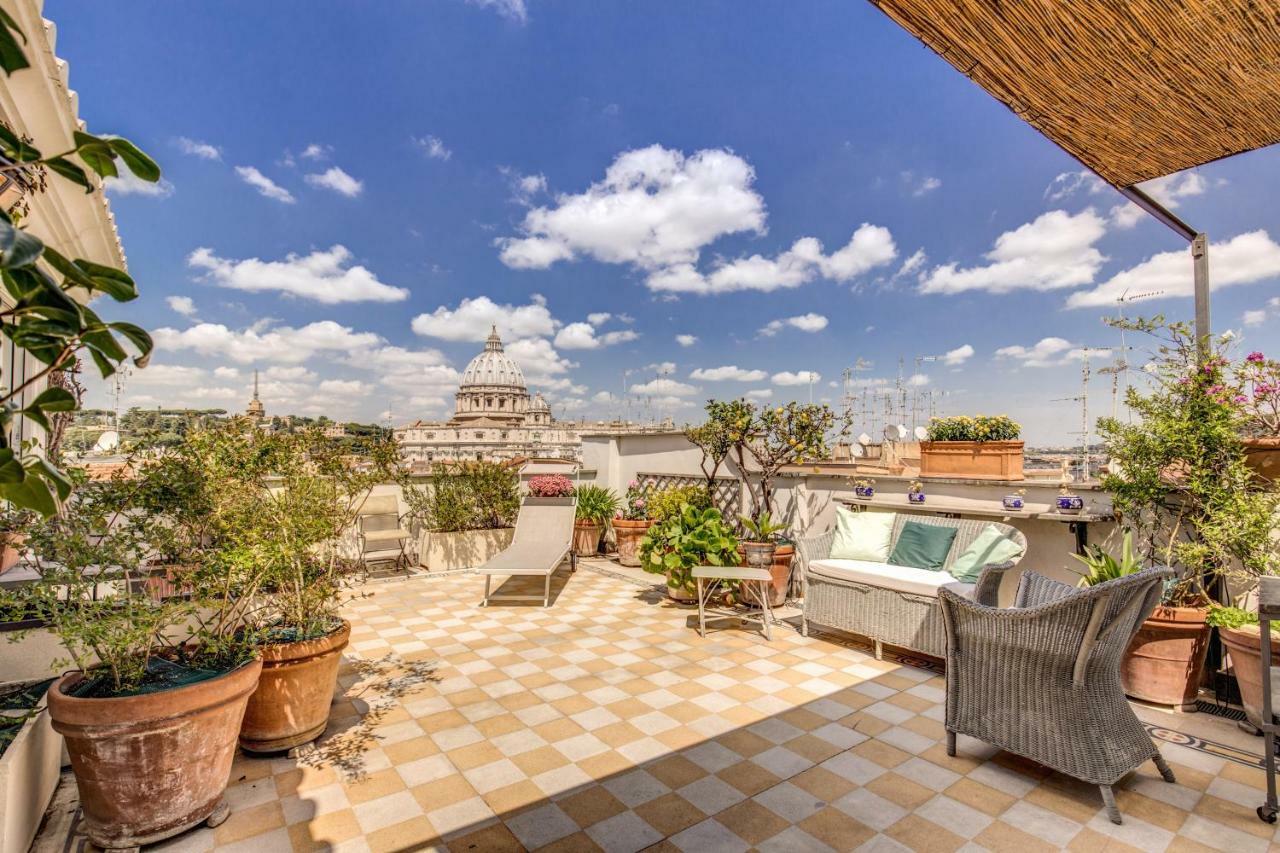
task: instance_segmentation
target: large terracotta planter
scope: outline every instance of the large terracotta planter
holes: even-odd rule
[[[166,691],[118,698],[74,698],[63,691],[84,678],[80,672],[66,674],[49,689],[48,698],[54,729],[64,736],[76,780],[87,836],[104,849],[137,847],[171,837],[203,822],[217,826],[230,812],[222,798],[227,783],[246,704],[257,683],[263,665],[257,659],[218,677]]]
[[[1275,482],[1280,482],[1280,437],[1244,439],[1245,461],[1260,478]]]
[[[1259,625],[1237,628],[1220,628],[1219,635],[1231,658],[1231,665],[1239,687],[1242,703],[1249,721],[1256,727],[1261,727],[1263,722],[1262,709],[1263,689],[1261,677],[1261,638]],[[1273,667],[1280,664],[1280,638],[1271,633],[1271,650]],[[1280,709],[1273,708],[1273,714]]]
[[[639,556],[640,543],[654,522],[647,519],[634,520],[615,518],[612,523],[617,542],[618,558],[620,564],[624,566],[638,567],[642,564]]]
[[[944,441],[920,443],[920,477],[949,477],[1000,480],[1023,480],[1024,443],[1020,441],[994,441],[984,442]]]
[[[596,555],[602,533],[602,527],[595,524],[579,521],[575,521],[573,533],[573,550],[579,557]]]
[[[239,737],[240,746],[250,753],[270,753],[281,752],[311,742],[320,736],[327,726],[342,652],[349,643],[351,624],[343,619],[341,627],[325,637],[297,642],[266,645],[262,647],[262,673],[256,689],[248,701]]]
[[[794,555],[794,545],[778,545],[774,552],[773,559],[770,569],[772,577],[773,595],[770,606],[781,606],[785,603],[790,584],[791,572],[791,566]]]
[[[6,532],[0,534],[0,575],[20,564],[27,537],[25,534]]]
[[[1130,697],[1193,712],[1204,665],[1210,628],[1205,623],[1207,612],[1205,608],[1158,607],[1144,623],[1131,642],[1122,661],[1121,677],[1125,693]]]

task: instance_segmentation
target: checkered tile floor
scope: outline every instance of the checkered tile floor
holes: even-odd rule
[[[561,579],[553,607],[478,605],[482,580],[468,575],[373,584],[347,609],[354,627],[330,729],[317,752],[298,760],[237,759],[227,796],[234,813],[221,828],[191,832],[156,849],[204,851],[370,850],[777,851],[842,850],[1265,850],[1280,837],[1252,815],[1262,798],[1263,775],[1245,752],[1216,754],[1197,745],[1204,732],[1162,746],[1180,781],[1170,786],[1148,765],[1127,779],[1116,793],[1126,823],[1117,827],[1107,822],[1096,790],[964,737],[957,758],[948,758],[943,747],[943,679],[931,670],[875,659],[862,649],[782,628],[770,644],[757,634],[731,628],[699,639],[691,610],[667,603],[655,591],[587,567]],[[1229,739],[1234,729],[1227,721],[1200,719],[1194,724]],[[1203,715],[1159,718],[1171,729]]]

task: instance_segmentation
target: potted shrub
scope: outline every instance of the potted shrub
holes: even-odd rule
[[[596,554],[605,527],[617,512],[620,500],[612,490],[593,484],[588,484],[575,489],[576,504],[573,547],[577,556],[590,556]]]
[[[922,477],[960,477],[976,479],[1023,480],[1023,459],[1024,445],[1020,438],[1020,425],[1004,415],[994,416],[931,417],[926,441],[920,442],[920,473]]]
[[[1056,510],[1060,513],[1069,514],[1078,514],[1083,510],[1084,504],[1083,498],[1071,491],[1068,482],[1063,482],[1059,488],[1059,493],[1055,501]]]
[[[711,494],[705,487],[694,485],[673,486],[651,493],[647,500],[650,518],[655,523],[662,522],[679,513],[683,505],[687,504],[701,510],[712,506]]]
[[[1258,613],[1233,606],[1211,607],[1206,620],[1209,625],[1218,628],[1220,637],[1230,657],[1232,670],[1237,680],[1241,697],[1241,702],[1249,722],[1256,730],[1263,724],[1262,707],[1263,692],[1261,654],[1261,634]],[[1273,665],[1280,661],[1280,626],[1273,623],[1270,640]]]
[[[222,800],[246,703],[258,682],[261,665],[251,641],[238,630],[231,602],[221,592],[242,582],[236,567],[204,564],[187,575],[188,595],[156,599],[135,583],[144,573],[139,556],[147,552],[146,519],[135,502],[135,483],[119,477],[111,482],[84,484],[65,511],[33,524],[29,531],[37,582],[0,593],[0,614],[37,618],[59,639],[68,657],[56,665],[71,669],[52,683],[47,695],[53,728],[65,738],[80,796],[86,834],[101,848],[128,848],[168,838],[204,821],[215,826],[230,813]]]
[[[868,478],[859,478],[854,481],[854,491],[856,498],[864,500],[869,500],[873,498],[875,492],[874,479]]]
[[[745,565],[755,568],[768,568],[771,573],[770,601],[773,606],[781,606],[785,601],[790,579],[790,557],[781,562],[776,559],[780,535],[786,528],[785,524],[775,522],[767,511],[763,511],[755,517],[740,516],[740,521],[747,536],[738,544],[738,551],[742,554]]]
[[[921,481],[917,480],[909,483],[907,496],[909,503],[918,504],[923,504],[926,498]]]
[[[612,522],[616,537],[619,563],[624,566],[637,567],[641,565],[639,553],[640,542],[653,522],[649,514],[649,503],[645,490],[636,479],[629,482],[621,508]]]
[[[531,477],[528,484],[529,495],[538,498],[562,498],[573,497],[575,493],[573,482],[564,474],[552,474],[550,475],[539,475]]]
[[[422,531],[421,562],[433,571],[455,570],[479,565],[509,546],[520,502],[518,473],[509,466],[490,461],[469,461],[449,464],[436,463],[426,484],[402,483],[402,490],[410,516]]]
[[[1245,588],[1259,575],[1274,573],[1276,559],[1271,535],[1280,498],[1275,489],[1260,489],[1246,461],[1240,433],[1240,403],[1231,384],[1226,338],[1204,342],[1204,353],[1187,325],[1157,319],[1124,321],[1124,327],[1156,336],[1161,344],[1147,371],[1153,384],[1146,394],[1130,387],[1125,400],[1137,418],[1131,423],[1103,417],[1097,426],[1115,465],[1102,479],[1116,509],[1134,533],[1135,548],[1143,562],[1169,564],[1180,571],[1180,580],[1165,591],[1163,605],[1144,623],[1127,652],[1123,671],[1127,693],[1139,699],[1193,709],[1203,667],[1210,628],[1206,623],[1212,591],[1223,585]]]
[[[1261,479],[1270,482],[1280,482],[1280,362],[1266,357],[1263,353],[1255,351],[1248,354],[1235,368],[1233,401],[1240,404],[1246,462]]]
[[[338,614],[351,579],[357,576],[358,562],[344,556],[341,539],[356,523],[362,505],[375,487],[396,477],[399,451],[390,436],[365,442],[356,460],[340,442],[326,436],[319,427],[296,433],[269,433],[235,424],[227,428],[198,433],[186,441],[205,462],[214,493],[213,502],[219,521],[207,560],[243,567],[247,580],[232,592],[243,633],[254,640],[262,660],[261,678],[247,705],[239,736],[240,746],[249,753],[262,754],[293,750],[318,738],[327,727],[341,656],[350,639],[351,625]]]
[[[651,526],[641,544],[641,558],[644,571],[665,575],[668,595],[677,602],[688,603],[696,600],[695,585],[692,578],[692,568],[702,565],[725,566],[738,565],[737,538],[718,510],[711,507],[700,509],[684,503],[678,511]]]

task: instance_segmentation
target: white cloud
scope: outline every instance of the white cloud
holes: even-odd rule
[[[783,386],[789,386],[806,385],[819,382],[822,376],[818,373],[813,371],[804,371],[792,372],[784,371],[772,375],[771,380],[774,385]]]
[[[1043,291],[1091,283],[1098,269],[1106,259],[1093,245],[1105,234],[1105,222],[1091,207],[1075,215],[1059,210],[1048,212],[1014,230],[1002,233],[986,256],[992,263],[960,270],[955,262],[937,267],[921,280],[920,292],[952,294],[975,290],[1003,293],[1024,289]]]
[[[602,390],[593,395],[591,399],[595,403],[605,405],[616,403],[618,399],[615,395],[607,391]]]
[[[330,190],[350,198],[359,195],[363,189],[363,183],[353,177],[337,166],[333,166],[324,172],[308,174],[305,177],[306,182],[312,186]]]
[[[1092,172],[1086,170],[1058,174],[1044,191],[1044,198],[1052,204],[1072,196],[1079,192],[1085,192],[1092,195],[1104,192],[1109,187],[1104,181]]]
[[[177,313],[187,317],[192,317],[198,312],[192,298],[185,296],[170,296],[166,298],[166,302],[169,308]]]
[[[1256,310],[1249,310],[1245,311],[1242,317],[1242,324],[1245,326],[1257,326],[1263,324],[1267,318],[1267,311],[1264,309],[1258,309]]]
[[[694,386],[664,377],[659,377],[644,383],[634,384],[628,389],[631,394],[640,395],[652,395],[674,397],[686,396],[698,393],[699,389]]]
[[[1027,367],[1042,368],[1058,366],[1083,359],[1085,352],[1085,348],[1059,337],[1044,337],[1032,347],[1017,345],[1002,347],[996,351],[997,358],[1018,360]],[[1100,352],[1091,353],[1096,357],[1104,354]]]
[[[864,222],[854,233],[847,244],[829,255],[824,254],[822,242],[809,236],[799,239],[786,251],[771,259],[758,254],[722,263],[706,276],[690,264],[679,264],[651,273],[646,282],[650,289],[658,292],[712,294],[746,290],[765,291],[798,287],[818,276],[840,282],[846,282],[873,268],[891,262],[897,253],[890,230]]]
[[[923,249],[919,249],[904,261],[898,271],[894,274],[893,278],[900,278],[914,273],[923,268],[927,260],[927,255]]]
[[[814,313],[807,313],[802,315],[772,321],[760,329],[758,333],[762,336],[770,337],[774,336],[785,327],[790,326],[808,332],[816,332],[826,328],[829,322],[825,316]]]
[[[542,173],[524,175],[509,167],[502,166],[499,170],[510,182],[514,202],[524,206],[530,206],[534,196],[546,192],[548,188],[547,178]]]
[[[1070,308],[1112,306],[1126,291],[1133,294],[1161,291],[1164,297],[1192,296],[1194,292],[1192,261],[1188,248],[1158,254],[1129,269],[1119,272],[1094,289],[1071,294],[1065,305]],[[1255,283],[1280,277],[1280,248],[1263,229],[1239,235],[1223,243],[1211,243],[1209,248],[1210,284],[1213,290],[1236,285]]]
[[[690,347],[697,343],[699,337],[689,334],[680,334],[675,336],[675,339],[679,346],[684,347]]]
[[[752,382],[764,380],[768,375],[765,371],[745,369],[730,365],[713,368],[700,368],[693,370],[690,374],[690,378],[695,380],[716,381],[731,381]]]
[[[213,373],[215,377],[222,379],[229,379],[238,378],[240,374],[239,369],[227,366],[219,366],[214,369]]]
[[[638,338],[640,334],[632,330],[622,330],[610,332],[597,336],[595,328],[589,323],[581,322],[575,322],[564,326],[557,335],[554,341],[555,346],[567,349],[594,349],[634,340]]]
[[[520,306],[496,303],[486,296],[462,300],[455,309],[440,305],[432,314],[420,314],[412,320],[412,330],[420,335],[456,341],[483,341],[495,325],[504,340],[550,336],[561,326],[548,309],[544,298],[533,293],[530,304]]]
[[[621,153],[607,170],[605,178],[578,195],[559,195],[554,206],[530,209],[520,226],[524,236],[499,239],[502,261],[513,268],[545,268],[557,261],[586,256],[606,263],[633,264],[647,270],[696,261],[702,248],[723,235],[745,231],[764,232],[765,214],[763,200],[753,189],[754,171],[746,161],[726,150],[706,149],[687,157],[680,152],[657,145]]]
[[[913,387],[923,387],[930,384],[930,378],[926,375],[922,373],[914,373],[907,380],[907,385]]]
[[[167,364],[150,363],[146,368],[136,372],[135,380],[148,385],[166,385],[189,386],[202,384],[206,374],[202,368]]]
[[[296,200],[288,190],[278,185],[255,167],[249,166],[236,166],[235,170],[237,174],[244,182],[257,189],[259,193],[265,197],[284,203],[293,204]]]
[[[367,383],[356,380],[344,380],[332,379],[319,382],[318,390],[322,393],[345,396],[360,396],[368,393],[370,388]]]
[[[466,0],[471,4],[484,9],[491,9],[497,12],[500,16],[516,23],[523,24],[527,22],[528,14],[525,0]]]
[[[671,361],[666,361],[662,362],[654,363],[644,365],[642,369],[646,371],[652,371],[663,374],[669,374],[674,372],[677,367],[676,363]]]
[[[546,338],[527,338],[513,341],[505,346],[506,353],[515,360],[530,383],[549,388],[572,389],[577,393],[583,393],[576,390],[579,386],[573,385],[561,375],[579,366],[559,354]]]
[[[265,261],[255,258],[236,260],[220,258],[210,248],[202,247],[192,252],[186,261],[190,267],[207,271],[207,276],[218,286],[250,292],[275,291],[332,305],[358,301],[401,302],[409,296],[409,289],[384,284],[365,266],[347,266],[353,257],[351,252],[343,246],[336,245],[325,251],[317,250],[304,257],[290,253],[283,261]]]
[[[1140,184],[1139,188],[1169,210],[1175,210],[1183,198],[1201,195],[1208,190],[1208,182],[1196,172],[1184,172],[1157,178]],[[1133,227],[1148,214],[1131,201],[1112,207],[1110,219],[1117,228],[1125,229]]]
[[[321,352],[342,353],[381,344],[381,338],[377,334],[360,332],[326,319],[300,327],[251,327],[237,332],[222,324],[200,323],[183,330],[166,327],[155,330],[154,336],[158,350],[191,350],[202,355],[226,357],[240,364],[267,362],[279,364],[301,364]]]
[[[433,135],[428,135],[423,137],[413,137],[412,141],[424,155],[431,159],[448,160],[452,157],[452,151],[448,149],[441,139]]]
[[[951,350],[944,354],[941,359],[944,364],[951,366],[957,366],[964,363],[975,354],[974,348],[970,344],[965,344],[957,348]]]
[[[164,198],[173,194],[175,190],[174,185],[166,179],[162,178],[158,181],[152,182],[145,181],[137,177],[128,170],[121,168],[119,177],[107,177],[104,182],[104,188],[110,194],[119,196],[134,195],[155,198]]]
[[[766,388],[761,388],[759,389],[753,389],[746,392],[745,397],[752,399],[770,399],[774,393],[772,389]]]
[[[317,143],[311,143],[304,148],[300,155],[304,159],[315,161],[323,160],[328,158],[332,151],[332,147],[328,145]]]
[[[218,147],[208,143],[184,137],[177,137],[174,141],[177,146],[183,153],[208,160],[221,160],[221,151]]]
[[[918,178],[913,171],[905,171],[900,174],[903,182],[913,197],[921,197],[939,188],[942,184],[941,180],[932,176],[922,176]]]
[[[608,312],[596,312],[587,315],[587,321],[594,326],[599,326],[611,320],[612,314]]]

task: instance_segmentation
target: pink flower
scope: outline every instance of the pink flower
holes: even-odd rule
[[[1257,363],[1265,362],[1265,356],[1260,351],[1255,351],[1248,354],[1246,358],[1246,362]]]
[[[1247,398],[1243,395],[1237,395],[1233,398],[1235,403],[1243,403],[1247,402]]]

